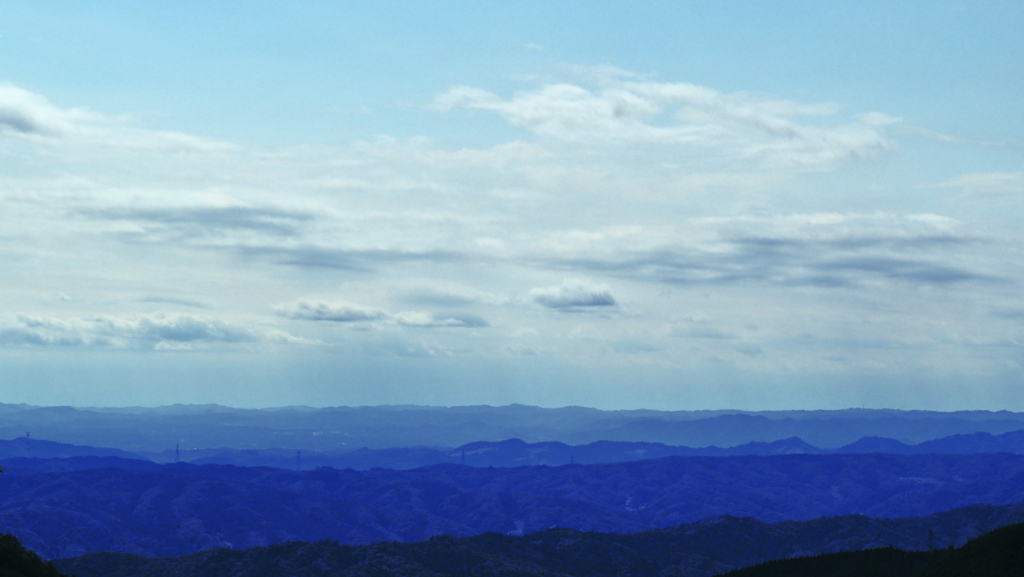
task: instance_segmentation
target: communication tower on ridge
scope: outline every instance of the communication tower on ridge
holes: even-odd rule
[[[301,450],[297,450],[296,455],[296,469],[297,471],[301,471]]]

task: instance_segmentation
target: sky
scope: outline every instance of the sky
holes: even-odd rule
[[[1024,2],[1017,0],[864,2],[719,0],[540,2],[401,1],[44,2],[8,0],[0,12],[0,403],[111,406],[217,403],[240,407],[409,404],[583,406],[607,409],[833,409],[851,407],[1024,410]]]

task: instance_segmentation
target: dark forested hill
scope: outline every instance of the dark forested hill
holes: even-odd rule
[[[26,549],[14,536],[6,534],[0,534],[0,576],[5,577],[64,577],[50,563],[46,563],[35,553]]]
[[[724,577],[991,577],[1019,577],[1024,575],[1024,524],[1017,524],[991,531],[956,549],[942,549],[926,551],[906,551],[890,548],[843,552],[772,561],[727,573]]]
[[[359,547],[340,545],[332,541],[296,542],[243,550],[218,549],[176,558],[155,559],[125,554],[95,553],[56,562],[60,568],[83,577],[217,577],[233,575],[270,576],[354,576],[358,575],[419,576],[576,576],[596,577],[630,575],[636,577],[653,576],[705,577],[771,560],[823,553],[834,554],[780,562],[747,569],[751,577],[792,577],[807,575],[818,577],[907,577],[941,556],[960,555],[950,568],[985,567],[1005,558],[1007,545],[1023,545],[1016,532],[989,547],[992,533],[952,553],[909,553],[895,549],[876,549],[858,553],[848,552],[887,544],[914,549],[921,548],[929,533],[947,538],[952,524],[975,531],[981,529],[976,508],[923,519],[881,520],[858,517],[844,517],[769,525],[751,519],[719,518],[675,528],[622,535],[583,532],[567,529],[552,529],[520,537],[490,534],[467,538],[437,537],[419,543],[383,543]],[[1018,577],[1020,573],[977,573],[978,577]],[[956,572],[941,575],[970,575]]]
[[[673,458],[616,464],[497,469],[443,465],[408,471],[374,470],[363,472],[327,469],[304,472],[211,465],[148,465],[133,469],[111,468],[31,473],[11,466],[0,478],[0,530],[15,534],[29,547],[50,558],[103,550],[172,556],[219,546],[250,547],[293,540],[312,541],[328,538],[352,544],[392,541],[412,542],[443,534],[463,536],[489,532],[531,532],[556,527],[607,532],[624,532],[672,526],[720,515],[750,516],[765,521],[797,520],[856,513],[881,517],[919,516],[977,503],[1004,504],[1024,502],[1024,456],[999,454],[955,456],[839,455],[800,455],[767,457]]]
[[[1024,524],[1016,524],[992,531],[968,543],[927,568],[915,577],[1019,577],[1024,574]]]

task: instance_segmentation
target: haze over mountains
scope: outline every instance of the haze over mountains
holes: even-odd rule
[[[516,438],[497,442],[479,441],[453,448],[420,447],[303,452],[280,448],[264,449],[188,449],[171,454],[167,451],[156,453],[135,453],[117,449],[82,446],[24,437],[0,441],[0,457],[15,465],[21,459],[66,459],[64,463],[50,465],[69,469],[94,466],[95,460],[68,459],[76,457],[102,457],[167,462],[170,457],[181,462],[302,469],[325,467],[361,470],[380,468],[403,470],[439,464],[458,464],[482,467],[516,467],[520,466],[613,463],[677,456],[704,456],[713,457],[759,455],[883,453],[904,455],[1009,453],[1024,454],[1024,430],[996,435],[983,432],[949,436],[912,445],[881,437],[865,437],[853,443],[834,449],[824,449],[813,446],[796,437],[772,442],[751,442],[733,447],[713,447],[696,448],[647,442],[597,441],[584,445],[570,445],[555,441],[529,443]],[[112,466],[128,466],[111,460]]]
[[[275,449],[302,450],[308,456],[316,452],[345,453],[363,448],[376,449],[422,447],[453,449],[474,442],[494,442],[517,438],[529,443],[554,442],[576,445],[605,441],[654,443],[695,448],[732,447],[752,442],[769,443],[796,437],[819,449],[837,449],[868,437],[888,438],[904,444],[916,444],[944,437],[982,432],[996,435],[1024,429],[1024,413],[980,411],[941,412],[858,409],[833,411],[605,411],[580,407],[549,409],[521,405],[449,407],[394,406],[313,408],[305,407],[246,410],[213,405],[146,408],[101,408],[41,407],[0,404],[0,438],[32,437],[65,443],[118,449],[139,454],[162,454],[156,460],[173,461],[176,444],[185,454],[194,449]]]

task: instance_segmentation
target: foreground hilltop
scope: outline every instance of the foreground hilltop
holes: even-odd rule
[[[829,555],[773,563],[735,573],[736,577],[847,577],[869,575],[876,577],[1019,577],[1024,566],[1024,524],[1007,527],[985,535],[956,550],[905,552],[893,547],[843,554],[889,539],[899,539],[909,532],[926,533],[930,522],[904,523],[897,529],[867,518],[843,517],[809,522],[768,525],[748,519],[725,518],[673,529],[622,535],[554,529],[519,537],[491,534],[467,538],[437,537],[420,543],[382,543],[359,547],[344,546],[332,541],[283,544],[240,551],[221,549],[174,558],[153,559],[134,555],[97,553],[57,562],[59,567],[80,577],[207,577],[231,575],[362,576],[524,576],[578,577],[646,576],[707,577],[773,559],[833,552]]]
[[[26,549],[14,536],[7,534],[0,534],[0,576],[7,577],[64,577],[52,564],[45,562],[35,553]]]
[[[873,577],[1019,577],[1024,574],[1024,523],[994,530],[971,541],[957,549],[923,551],[907,551],[891,548],[844,552],[770,562],[728,573],[725,577],[853,577],[869,575]]]

